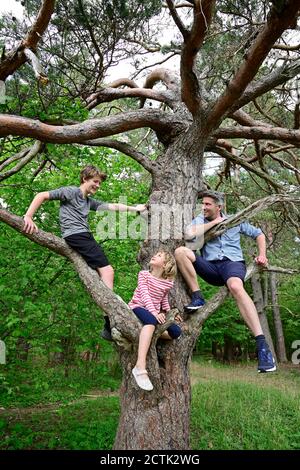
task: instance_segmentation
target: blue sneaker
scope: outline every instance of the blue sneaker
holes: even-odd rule
[[[192,313],[196,311],[205,304],[205,300],[202,298],[198,297],[191,300],[190,304],[186,305],[184,308],[187,313]]]
[[[265,347],[257,351],[258,361],[258,373],[261,373],[272,372],[276,371],[276,365],[272,354],[267,344]]]

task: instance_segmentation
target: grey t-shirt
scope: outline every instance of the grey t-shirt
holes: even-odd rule
[[[108,209],[108,204],[88,197],[84,198],[81,189],[75,186],[71,186],[67,187],[63,187],[49,191],[49,200],[60,200],[60,208],[59,217],[62,236],[64,238],[70,235],[85,232],[90,232],[88,221],[88,214],[90,210],[104,210]]]

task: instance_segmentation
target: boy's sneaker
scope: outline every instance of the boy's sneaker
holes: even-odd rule
[[[184,307],[184,310],[188,313],[193,313],[205,304],[205,300],[203,298],[199,297],[193,299],[192,300],[189,304]]]
[[[108,341],[113,341],[112,334],[111,336],[111,331],[109,331],[105,326],[102,331],[100,336],[104,339]]]
[[[258,373],[261,373],[272,372],[276,371],[276,365],[272,354],[267,344],[265,347],[257,351],[258,361]]]

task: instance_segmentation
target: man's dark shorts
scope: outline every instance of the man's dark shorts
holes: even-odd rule
[[[239,277],[243,282],[246,274],[246,266],[244,261],[232,261],[227,258],[223,258],[223,260],[211,261],[207,261],[201,256],[195,255],[196,259],[193,265],[197,274],[208,283],[212,285],[219,286],[225,285],[230,277]]]
[[[79,253],[85,260],[89,266],[94,269],[101,268],[110,265],[110,264],[102,248],[96,241],[91,233],[87,232],[82,232],[65,237],[65,240],[69,246]]]

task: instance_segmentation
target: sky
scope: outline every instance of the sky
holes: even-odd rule
[[[23,12],[23,8],[20,2],[18,2],[15,0],[1,0],[0,9],[1,12],[13,12],[15,16],[19,16],[18,17],[22,16]]]

